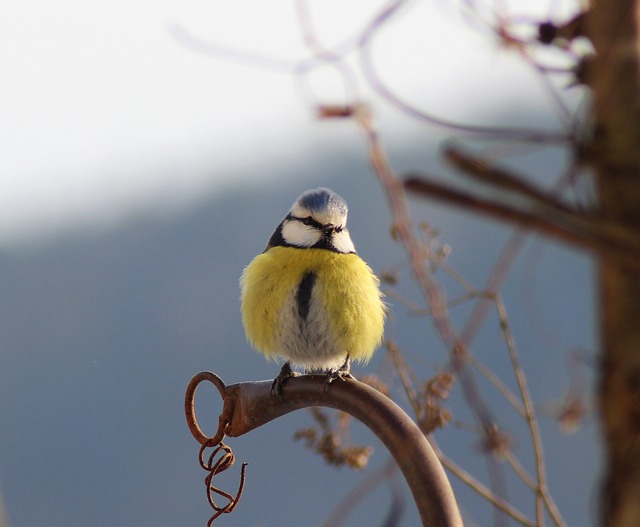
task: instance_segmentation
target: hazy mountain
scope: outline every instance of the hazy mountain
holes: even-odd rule
[[[185,426],[182,407],[184,391],[191,376],[202,369],[217,371],[227,383],[273,377],[279,368],[249,349],[242,332],[238,302],[238,278],[242,269],[264,246],[271,232],[300,192],[315,186],[330,186],[350,203],[350,229],[359,252],[378,272],[393,265],[405,269],[403,253],[390,238],[390,217],[383,194],[360,156],[345,156],[309,164],[303,176],[292,174],[282,180],[267,172],[261,184],[202,199],[190,209],[174,214],[140,215],[114,229],[63,235],[39,245],[14,246],[0,250],[0,485],[12,527],[46,524],[51,527],[205,525],[209,514],[196,445]],[[245,499],[231,517],[219,519],[221,525],[319,525],[344,493],[365,476],[329,468],[291,439],[292,431],[311,422],[302,411],[231,442],[239,461],[250,461]],[[565,341],[592,347],[593,332],[584,329],[592,317],[586,260],[552,248],[536,265],[535,297],[543,306],[547,325],[562,328]],[[571,438],[562,438],[550,424],[543,426],[550,440],[551,484],[570,524],[584,525],[591,512],[587,507],[597,464],[592,428]],[[443,241],[454,246],[453,261],[477,286],[481,285],[507,230],[432,206],[420,214],[443,231]],[[563,360],[549,353],[534,336],[519,284],[505,292],[514,297],[510,310],[534,393],[541,398],[558,397],[567,378]],[[445,356],[426,319],[406,316],[405,308],[397,308],[387,330],[416,356],[423,346],[434,351],[424,363],[427,372]],[[375,525],[383,515],[389,499],[383,487],[351,524]],[[466,461],[482,470],[486,467],[471,438],[462,443]],[[456,482],[464,506],[470,507],[479,502]],[[237,471],[223,477],[223,488],[233,490],[237,484]],[[416,516],[408,496],[406,525],[415,524]],[[497,348],[496,338],[482,335],[479,340]],[[505,350],[486,348],[486,359]],[[399,286],[410,295],[414,288],[406,281]],[[211,410],[210,423],[216,422],[217,406]],[[374,463],[385,461],[381,447]],[[516,272],[528,273],[525,260]],[[211,393],[202,405],[217,401]],[[375,370],[383,353],[368,369]]]

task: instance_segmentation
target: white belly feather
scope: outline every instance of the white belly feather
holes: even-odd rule
[[[282,306],[278,314],[278,330],[276,340],[279,354],[293,365],[309,370],[317,370],[336,369],[344,363],[348,351],[338,348],[336,341],[332,336],[333,331],[330,325],[328,315],[320,299],[320,286],[316,281],[311,291],[306,317],[301,316],[299,305],[298,292],[299,286],[293,289]]]

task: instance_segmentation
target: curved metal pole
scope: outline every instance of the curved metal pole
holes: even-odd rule
[[[423,526],[436,527],[462,527],[463,523],[449,482],[443,468],[426,438],[411,418],[393,401],[375,389],[354,379],[344,381],[336,380],[325,389],[326,375],[304,375],[288,379],[281,399],[270,394],[271,381],[245,382],[226,386],[218,376],[210,372],[203,372],[193,377],[188,387],[185,399],[185,412],[190,430],[200,444],[216,445],[226,436],[237,437],[290,412],[310,406],[323,406],[337,409],[348,413],[360,421],[375,433],[391,453],[410,487],[420,514]],[[217,434],[212,438],[202,432],[195,417],[194,402],[195,391],[202,380],[212,382],[220,392],[223,399],[223,406]]]

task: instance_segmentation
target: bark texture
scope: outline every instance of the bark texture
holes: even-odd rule
[[[586,18],[585,32],[596,48],[596,55],[588,70],[587,79],[592,89],[594,134],[590,150],[598,186],[601,214],[640,239],[640,60],[638,29],[640,0],[596,0]],[[606,454],[606,471],[603,483],[602,524],[611,527],[636,527],[640,525],[640,273],[623,266],[616,257],[604,255],[599,262],[600,323],[602,359],[599,389],[601,422]]]

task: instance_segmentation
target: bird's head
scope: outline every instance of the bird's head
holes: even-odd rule
[[[355,253],[355,249],[346,227],[348,208],[344,199],[334,192],[326,188],[318,188],[305,192],[296,200],[281,225],[281,235],[285,244],[298,247],[311,248],[323,248],[342,253]]]

